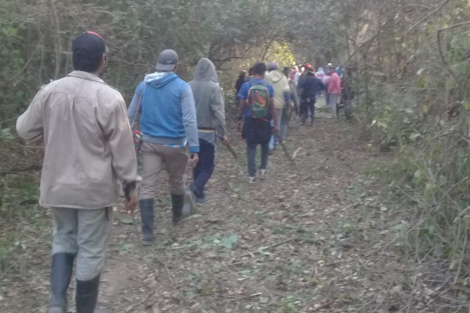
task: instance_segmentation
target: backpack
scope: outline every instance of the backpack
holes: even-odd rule
[[[268,117],[269,111],[269,106],[270,96],[268,86],[268,84],[264,82],[260,83],[254,83],[250,81],[251,87],[248,93],[247,104],[249,109],[250,115],[253,119],[264,119]]]

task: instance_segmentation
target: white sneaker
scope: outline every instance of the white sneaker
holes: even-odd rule
[[[249,184],[251,184],[255,183],[256,179],[256,177],[249,177]]]
[[[260,172],[260,178],[263,179],[266,177],[266,169],[261,169]]]

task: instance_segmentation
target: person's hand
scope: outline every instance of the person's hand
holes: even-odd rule
[[[286,111],[286,116],[289,117],[291,116],[292,112],[291,108],[287,108]]]
[[[227,145],[228,145],[229,141],[227,137],[225,136],[224,135],[221,139],[222,144]]]
[[[138,197],[137,192],[132,192],[129,197],[129,199],[126,199],[125,204],[125,208],[127,213],[133,215],[138,204]]]
[[[242,131],[242,121],[240,120],[241,121],[237,121],[237,131],[240,132]]]
[[[278,126],[276,123],[273,127],[273,133],[276,134],[278,133]]]
[[[193,168],[195,168],[197,165],[199,161],[198,153],[193,153],[195,154],[192,154],[188,162],[189,166]]]

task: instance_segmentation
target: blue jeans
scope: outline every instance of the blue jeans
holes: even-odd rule
[[[200,198],[204,197],[204,189],[214,170],[215,166],[215,146],[203,139],[199,139],[200,148],[199,155],[199,161],[197,165],[193,170],[194,184],[194,190],[196,197]]]
[[[275,148],[278,145],[279,137],[282,141],[285,138],[281,137],[280,127],[281,129],[283,122],[285,122],[286,117],[284,117],[284,110],[282,109],[276,109],[277,119],[277,123],[279,130],[279,136],[277,136],[273,134],[269,143],[269,149],[271,150]],[[274,120],[271,120],[271,126],[274,126]],[[287,129],[287,124],[286,127]]]

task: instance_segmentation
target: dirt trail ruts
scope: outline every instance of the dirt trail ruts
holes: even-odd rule
[[[301,127],[299,119],[293,118],[286,143],[291,153],[298,151],[293,167],[279,148],[270,159],[267,178],[252,185],[247,184],[245,149],[243,143],[235,140],[237,134],[231,134],[232,143],[239,156],[238,164],[222,146],[218,146],[216,170],[206,189],[211,201],[199,209],[201,214],[191,217],[174,230],[171,226],[170,201],[165,172],[158,187],[159,196],[156,205],[156,220],[157,238],[154,246],[143,249],[144,259],[131,220],[119,210],[115,217],[115,226],[102,279],[100,303],[116,312],[346,312],[420,312],[429,312],[421,302],[409,297],[407,290],[418,286],[416,276],[421,269],[402,258],[399,243],[392,240],[399,231],[400,217],[385,205],[374,180],[359,173],[369,164],[386,159],[366,152],[366,144],[355,139],[354,126],[322,116],[318,118],[314,127]],[[49,267],[48,242],[42,241],[35,263],[28,263],[28,278],[11,285],[17,290],[8,300],[11,309],[3,312],[46,312]]]

